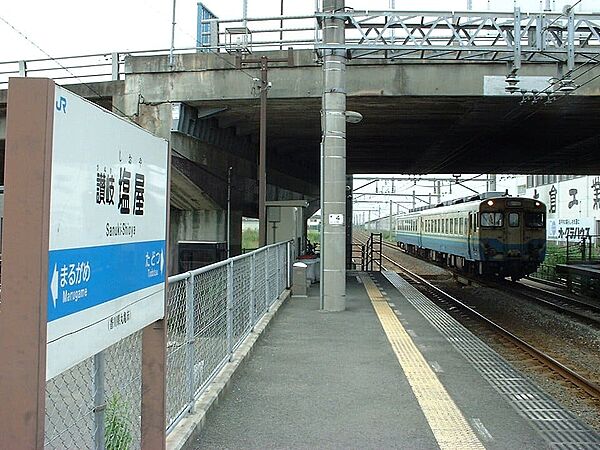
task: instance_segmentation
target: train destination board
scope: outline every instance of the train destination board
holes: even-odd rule
[[[168,198],[168,142],[117,116],[57,86],[55,93],[53,132],[49,235],[47,312],[47,380],[147,325],[163,317],[166,273],[166,238]]]

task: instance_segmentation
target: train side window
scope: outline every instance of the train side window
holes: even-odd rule
[[[512,227],[518,227],[519,225],[519,214],[515,212],[510,212],[508,218],[509,226]]]

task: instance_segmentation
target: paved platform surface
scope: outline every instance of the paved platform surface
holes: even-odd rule
[[[230,392],[209,417],[196,443],[196,448],[385,448],[418,449],[453,448],[440,438],[440,427],[432,425],[431,404],[437,421],[442,421],[441,434],[461,432],[442,429],[448,402],[426,404],[412,371],[408,379],[399,361],[398,348],[392,346],[359,277],[349,277],[347,284],[347,312],[327,313],[318,310],[318,285],[311,287],[309,298],[292,298],[282,307],[268,331],[262,336],[248,362],[235,374]],[[374,277],[384,298],[385,308],[389,307],[395,321],[426,361],[424,371],[430,368],[462,414],[464,422],[478,442],[469,448],[503,449],[508,448],[531,449],[551,448],[548,440],[501,395],[403,295],[380,274]]]

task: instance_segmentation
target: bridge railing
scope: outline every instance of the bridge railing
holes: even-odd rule
[[[170,277],[168,283],[166,312],[167,334],[166,389],[167,416],[165,426],[168,433],[187,414],[218,372],[230,359],[234,352],[291,282],[291,263],[293,259],[291,241],[268,246],[240,256],[189,272]],[[141,428],[141,410],[142,332],[139,331],[48,381],[46,389],[46,409],[45,448],[50,449],[136,449],[140,448]]]
[[[318,59],[324,51],[343,50],[349,58],[385,58],[395,60],[450,60],[510,63],[516,68],[526,63],[563,63],[571,70],[576,63],[595,62],[600,56],[600,13],[576,13],[572,8],[564,14],[548,12],[532,13],[521,12],[517,9],[511,13],[500,12],[388,11],[359,11],[350,9],[333,13],[318,12],[306,15],[265,17],[227,20],[211,19],[202,20],[200,24],[211,31],[206,34],[210,37],[193,47],[173,49],[173,54],[201,52],[229,53],[239,55],[262,51],[288,49],[314,49]],[[49,58],[21,61],[0,62],[0,89],[5,88],[9,76],[41,76],[56,79],[61,84],[116,80],[125,74],[124,61],[129,56],[169,55],[171,49],[158,49]],[[346,44],[323,44],[321,27],[324,20],[329,17],[343,19],[346,24]]]
[[[205,51],[224,51],[232,53],[247,53],[288,48],[314,48],[320,56],[324,50],[345,50],[349,58],[373,58],[495,61],[499,62],[512,61],[517,67],[524,62],[565,62],[571,69],[576,61],[587,61],[594,55],[600,54],[600,13],[575,13],[573,8],[565,14],[548,12],[524,13],[517,9],[513,12],[437,11],[359,11],[350,9],[332,13],[317,12],[313,15],[297,16],[280,16],[229,20],[209,19],[201,22],[211,28],[211,38],[203,47]],[[338,18],[346,22],[346,43],[337,45],[322,43],[321,24],[325,18]]]
[[[53,79],[59,84],[87,83],[120,80],[125,76],[125,61],[128,56],[168,56],[171,49],[155,49],[152,50],[129,51],[68,56],[52,58],[42,58],[26,60],[0,61],[0,89],[7,89],[9,77],[44,77]],[[174,49],[174,54],[193,53],[199,50],[195,47]]]

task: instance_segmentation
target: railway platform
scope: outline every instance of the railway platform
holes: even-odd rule
[[[569,264],[558,264],[556,267],[556,272],[565,276],[567,280],[567,286],[571,289],[576,285],[579,291],[588,294],[595,294],[597,295],[600,290],[600,262],[593,263]]]
[[[502,358],[396,274],[391,272],[356,272],[347,278],[347,310],[339,314],[319,311],[318,285],[313,285],[307,298],[291,298],[280,308],[271,325],[260,338],[248,360],[234,375],[229,392],[209,414],[194,444],[194,448],[362,448],[451,449],[486,448],[490,449],[599,448],[600,437],[509,365]]]

